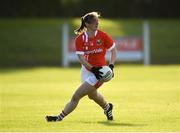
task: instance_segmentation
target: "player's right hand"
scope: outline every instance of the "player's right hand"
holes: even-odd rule
[[[102,74],[104,74],[100,71],[99,70],[103,67],[92,67],[90,71],[94,74],[97,79],[100,80],[102,78]]]

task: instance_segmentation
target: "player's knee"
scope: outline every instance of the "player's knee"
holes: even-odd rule
[[[92,100],[94,98],[90,95],[88,95],[88,98]]]
[[[92,100],[93,100],[97,97],[94,95],[88,95],[88,98]]]

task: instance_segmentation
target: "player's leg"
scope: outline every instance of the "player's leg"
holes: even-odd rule
[[[104,98],[101,94],[97,92],[97,90],[94,91],[88,94],[88,97],[92,100],[93,100],[100,106],[101,106],[104,111],[104,113],[107,117],[108,120],[113,120],[112,109],[113,109],[113,105],[111,103],[107,103]]]
[[[94,91],[88,94],[89,99],[94,100],[94,102],[95,102],[100,106],[103,108],[104,108],[104,107],[107,103],[104,98],[101,94],[97,92],[97,90]]]
[[[84,96],[94,91],[95,89],[96,91],[96,88],[88,83],[86,82],[84,82],[75,92],[72,97],[70,101],[70,102],[67,103],[64,109],[60,114],[61,115],[55,116],[46,116],[46,120],[49,121],[61,121],[63,118],[74,110],[78,104],[80,99]]]
[[[76,91],[73,95],[70,102],[65,106],[64,111],[65,112],[68,114],[72,112],[76,107],[79,101],[83,96],[87,95],[92,92],[96,90],[96,88],[88,83],[86,82],[84,82]]]

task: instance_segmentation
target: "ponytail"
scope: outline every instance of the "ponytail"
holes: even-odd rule
[[[87,26],[85,26],[85,22],[83,17],[81,17],[81,25],[78,29],[74,30],[74,33],[78,35],[79,34],[83,31],[85,30],[83,29]]]

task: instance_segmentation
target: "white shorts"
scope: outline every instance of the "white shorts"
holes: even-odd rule
[[[94,74],[88,70],[83,66],[82,65],[81,72],[81,83],[84,83],[85,81],[91,85],[96,87],[97,88],[101,86],[103,84],[98,81],[100,80],[97,80]]]

